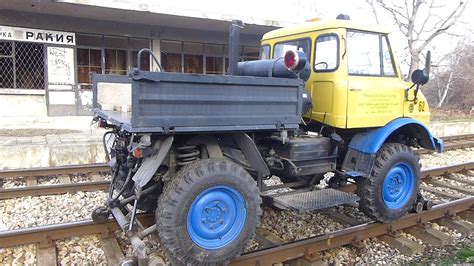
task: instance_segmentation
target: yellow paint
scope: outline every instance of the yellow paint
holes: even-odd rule
[[[383,126],[392,120],[401,117],[412,117],[428,125],[430,117],[429,108],[425,98],[420,90],[416,101],[412,101],[414,88],[408,91],[408,101],[406,95],[406,91],[412,84],[403,81],[396,59],[392,56],[397,72],[397,76],[365,76],[349,75],[347,70],[346,31],[349,29],[379,33],[385,35],[389,32],[379,26],[358,24],[345,20],[338,20],[334,21],[318,21],[308,22],[298,26],[284,28],[272,31],[264,35],[262,39],[262,45],[269,45],[271,49],[270,53],[273,57],[273,48],[276,43],[304,38],[311,38],[311,55],[307,55],[312,67],[314,62],[315,39],[322,34],[336,34],[339,39],[339,65],[336,71],[328,72],[314,72],[313,67],[310,78],[306,83],[306,89],[310,92],[313,102],[313,109],[304,117],[338,128],[362,128]]]

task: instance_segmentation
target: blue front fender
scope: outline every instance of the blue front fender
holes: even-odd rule
[[[387,140],[390,137],[395,134],[402,134],[408,137],[417,139],[419,145],[424,148],[441,152],[443,151],[443,141],[436,137],[434,137],[428,128],[420,122],[411,118],[399,118],[390,122],[383,127],[370,130],[366,132],[355,135],[350,142],[348,148],[342,167],[342,169],[348,174],[352,176],[368,176],[370,175],[377,152]]]
[[[349,144],[349,148],[366,153],[376,153],[387,139],[390,136],[395,132],[403,130],[411,137],[416,137],[418,140],[421,147],[439,152],[443,152],[443,140],[433,136],[430,130],[422,123],[412,118],[398,118],[390,122],[383,127],[371,130],[367,132],[361,133],[354,136]]]

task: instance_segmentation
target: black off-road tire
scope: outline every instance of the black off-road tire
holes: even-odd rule
[[[204,159],[192,163],[182,168],[177,174],[165,187],[158,200],[158,206],[155,212],[159,238],[163,248],[173,265],[221,265],[226,264],[243,250],[246,243],[254,236],[256,227],[260,224],[260,217],[262,212],[260,207],[261,201],[256,183],[250,175],[240,166],[226,159]],[[204,249],[197,245],[190,237],[187,230],[187,220],[189,210],[194,200],[199,194],[207,189],[217,185],[223,185],[230,186],[241,194],[245,202],[246,212],[245,223],[238,236],[231,242],[219,249]]]
[[[420,165],[418,156],[406,145],[398,143],[385,143],[377,153],[371,176],[367,178],[361,178],[358,182],[358,196],[360,197],[359,208],[361,211],[376,221],[387,223],[398,219],[406,214],[412,207],[417,198],[417,193],[419,192],[420,180]],[[396,209],[387,207],[384,203],[382,193],[384,181],[390,169],[396,164],[402,162],[412,167],[414,175],[414,188],[412,193],[407,202],[402,206]]]

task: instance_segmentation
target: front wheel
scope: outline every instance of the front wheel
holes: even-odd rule
[[[256,183],[248,173],[240,166],[226,159],[203,159],[195,162],[181,169],[160,195],[156,212],[156,220],[158,228],[158,234],[165,252],[173,259],[175,264],[194,264],[219,265],[224,264],[241,251],[253,235],[260,219],[261,211],[260,207],[261,201]]]
[[[420,184],[420,165],[418,156],[406,145],[398,143],[388,143],[383,145],[377,154],[371,176],[363,179],[358,182],[358,194],[361,199],[359,205],[360,210],[375,220],[382,222],[389,222],[398,219],[407,213],[416,200]]]

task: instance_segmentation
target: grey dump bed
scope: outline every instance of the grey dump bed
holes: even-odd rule
[[[129,76],[104,75],[92,74],[94,97],[94,111],[97,115],[130,132],[157,132],[161,133],[178,132],[216,132],[240,130],[244,131],[290,129],[297,128],[301,120],[302,108],[303,80],[293,79],[258,77],[228,76],[206,75],[160,72],[152,72],[135,70]]]

